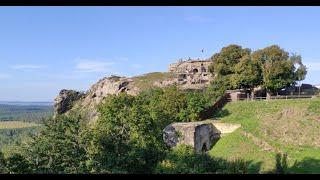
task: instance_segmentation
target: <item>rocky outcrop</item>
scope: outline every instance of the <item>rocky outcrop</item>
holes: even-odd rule
[[[73,110],[77,112],[81,112],[82,117],[89,120],[96,120],[99,115],[97,111],[97,105],[101,103],[106,96],[113,94],[119,94],[121,91],[131,95],[137,95],[140,91],[155,87],[159,87],[161,88],[173,85],[176,85],[183,90],[199,90],[206,88],[212,76],[208,72],[208,68],[210,61],[187,61],[170,65],[170,71],[161,73],[150,73],[130,78],[117,76],[106,77],[93,84],[85,94],[79,94],[79,92],[70,90],[62,90],[55,100],[54,109],[54,115],[67,113],[68,111]]]
[[[220,139],[220,136],[221,132],[210,123],[200,122],[192,122],[188,123],[173,123],[167,126],[163,131],[163,138],[166,144],[170,147],[174,147],[180,144],[190,145],[190,146],[194,147],[195,151],[197,152],[206,151],[210,150],[213,145]]]
[[[112,76],[110,77],[106,77],[98,81],[96,84],[92,85],[86,97],[84,98],[83,105],[88,105],[92,102],[97,103],[101,102],[102,99],[108,95],[113,94],[118,94],[121,92],[127,92],[128,94],[135,95],[139,92],[139,90],[135,88],[129,88],[129,84],[134,81],[130,78],[123,77],[117,76]]]
[[[74,102],[80,99],[84,94],[73,90],[68,90],[64,89],[62,90],[61,90],[59,94],[54,100],[54,116],[56,116],[58,114],[62,114],[68,111],[72,108]]]
[[[137,95],[141,90],[136,87],[130,86],[133,81],[131,78],[122,77],[118,76],[109,76],[111,77],[106,77],[100,80],[96,83],[92,85],[90,89],[84,95],[76,91],[70,90],[62,90],[58,96],[55,100],[54,109],[54,113],[55,115],[59,114],[63,114],[67,112],[72,109],[78,112],[82,112],[82,114],[86,119],[93,120],[97,119],[98,114],[97,109],[97,105],[100,104],[105,97],[111,94],[118,94],[121,92],[126,92],[131,95]]]

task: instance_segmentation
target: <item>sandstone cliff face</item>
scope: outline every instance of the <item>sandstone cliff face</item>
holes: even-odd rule
[[[80,99],[83,95],[82,93],[72,90],[68,90],[64,89],[60,91],[59,95],[55,98],[54,103],[54,116],[56,116],[58,114],[62,114],[68,111],[72,108],[74,102]]]
[[[128,86],[134,81],[130,78],[116,76],[106,77],[100,80],[96,83],[84,94],[80,94],[79,92],[71,90],[62,90],[59,94],[55,99],[54,108],[54,115],[68,113],[68,111],[73,110],[78,112],[82,112],[82,116],[86,119],[91,120],[96,120],[98,116],[97,105],[100,104],[105,97],[111,94],[117,94],[121,92],[126,92],[131,95],[135,95],[139,93],[140,90],[136,87]]]

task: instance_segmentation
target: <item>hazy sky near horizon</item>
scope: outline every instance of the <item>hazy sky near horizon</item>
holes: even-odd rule
[[[0,7],[0,101],[52,101],[61,89],[88,90],[90,86],[101,78],[113,74],[131,76],[157,71],[167,71],[168,64],[172,63],[181,58],[208,58],[225,46],[231,44],[238,44],[256,50],[276,43],[289,52],[300,54],[309,71],[305,83],[319,84],[320,66],[320,7]],[[200,53],[203,48],[205,53]]]

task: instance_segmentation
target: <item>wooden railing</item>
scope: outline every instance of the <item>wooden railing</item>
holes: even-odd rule
[[[267,100],[284,99],[302,99],[313,98],[316,96],[310,95],[288,95],[286,96],[272,96],[268,99],[267,97],[262,97],[246,98],[239,98],[236,100],[240,101],[248,100],[247,101],[255,100],[253,101],[263,100]],[[231,102],[232,100],[231,98],[227,98],[228,102]]]

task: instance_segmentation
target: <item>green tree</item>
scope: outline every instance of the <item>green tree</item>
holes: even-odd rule
[[[303,80],[307,72],[301,61],[301,56],[297,56],[295,55],[290,57],[288,52],[287,52],[276,45],[273,45],[257,51],[252,53],[252,60],[260,64],[262,68],[263,82],[263,86],[268,90],[268,96],[276,93],[279,89],[295,84],[297,80]],[[300,66],[297,71],[294,65],[297,63],[301,65]]]
[[[209,97],[208,95],[207,97],[207,92],[203,93],[199,92],[189,92],[187,93],[186,94],[186,102],[187,106],[181,111],[180,112],[181,118],[179,118],[183,121],[188,121],[186,122],[193,121],[197,121],[201,120],[201,113],[208,108],[212,103]]]
[[[60,115],[53,119],[49,119],[45,121],[45,128],[37,135],[33,136],[31,141],[27,142],[22,148],[21,155],[22,156],[17,158],[23,158],[27,161],[30,166],[32,172],[37,173],[81,173],[86,172],[85,164],[86,158],[86,153],[85,148],[81,142],[81,133],[82,135],[81,126],[83,125],[81,121],[81,117],[74,115],[64,116],[66,115]]]
[[[258,62],[254,61],[252,61],[250,55],[246,55],[241,58],[239,62],[235,65],[234,70],[235,68],[235,72],[231,77],[231,83],[233,88],[236,89],[240,88],[249,89],[253,94],[253,91],[254,87],[259,86],[262,82],[262,75],[261,68]]]
[[[294,77],[295,81],[300,81],[305,79],[307,73],[307,69],[305,65],[303,65],[302,61],[302,57],[299,55],[293,54],[290,58],[290,62],[291,60],[293,64],[298,66],[298,67],[297,69],[295,65],[294,68],[295,68]]]
[[[236,64],[238,64],[243,57],[246,56],[250,55],[251,50],[247,48],[242,48],[242,47],[238,45],[233,44],[220,49],[222,50],[218,53],[214,54],[211,58],[212,63],[209,67],[209,72],[210,72],[215,75],[218,79],[222,79],[226,82],[224,84],[228,90],[229,89],[232,88],[231,78],[235,73],[235,68]]]
[[[88,150],[90,158],[90,164],[91,172],[106,173],[144,173],[151,172],[152,168],[162,153],[163,148],[164,148],[161,137],[161,128],[157,124],[157,119],[153,119],[148,108],[139,97],[134,97],[125,93],[121,93],[118,95],[109,95],[99,107],[99,111],[101,115],[93,129],[90,140],[91,145]]]
[[[11,154],[6,160],[6,168],[8,173],[13,174],[17,174],[30,173],[32,172],[31,167],[31,166],[25,158],[24,156],[18,153],[13,153],[15,154]]]
[[[109,95],[98,108],[100,117],[86,138],[88,143],[88,151],[90,159],[89,163],[90,171],[100,173],[149,173],[153,172],[154,168],[158,161],[163,158],[168,148],[164,143],[162,135],[165,127],[171,123],[176,122],[198,120],[199,114],[205,106],[206,102],[205,98],[199,93],[185,93],[173,86],[163,89],[157,88],[145,91],[136,96],[131,96],[125,93],[121,93],[117,95]]]

